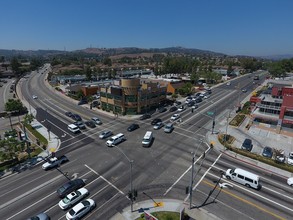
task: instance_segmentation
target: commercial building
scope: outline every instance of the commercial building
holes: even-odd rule
[[[160,84],[161,83],[144,82],[137,78],[127,78],[123,79],[117,80],[111,85],[105,86],[100,87],[100,96],[101,108],[106,111],[125,115],[130,114],[140,114],[145,113],[158,108],[159,104],[166,99],[167,87]]]
[[[267,93],[263,93],[258,97],[252,97],[250,101],[256,103],[252,111],[252,118],[255,123],[262,123],[270,127],[275,128],[277,132],[283,129],[293,129],[293,87],[291,86],[289,87],[281,85],[274,85],[269,91],[271,93],[265,92]]]

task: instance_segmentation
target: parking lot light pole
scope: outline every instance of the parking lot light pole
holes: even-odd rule
[[[133,183],[132,174],[133,164],[134,160],[130,160],[126,154],[118,147],[116,145],[112,145],[117,149],[123,154],[130,164],[130,194],[131,208],[131,212],[133,212],[133,202],[134,196]]]

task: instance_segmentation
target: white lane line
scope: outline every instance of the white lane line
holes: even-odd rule
[[[171,187],[169,187],[165,193],[162,195],[164,196],[179,182],[184,176],[192,167],[192,165],[190,165],[190,166],[177,180],[173,183]],[[195,164],[201,159],[203,155],[199,155],[201,156],[193,163]],[[207,153],[209,151],[210,147],[204,152]]]
[[[59,175],[54,178],[32,189],[21,195],[20,195],[9,201],[0,206],[0,209],[2,209],[7,206],[15,202],[32,193],[32,192],[36,192],[38,189],[42,188],[47,185],[53,182],[61,177],[63,175]]]
[[[97,172],[86,164],[85,165],[85,166],[97,175],[99,176],[105,181],[119,192],[124,195],[124,193],[114,185],[110,182]]]

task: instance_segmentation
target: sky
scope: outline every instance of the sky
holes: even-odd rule
[[[231,55],[242,55],[259,56],[293,54],[293,0],[287,0],[0,0],[0,49],[33,50],[43,49],[72,51],[91,47],[96,48],[112,48],[127,47],[150,48],[183,47],[214,51]]]

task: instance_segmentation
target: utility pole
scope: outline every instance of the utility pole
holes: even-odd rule
[[[189,198],[190,196],[189,209],[193,208],[192,207],[192,194],[193,188],[192,190],[193,186],[193,179],[194,167],[195,153],[191,152],[193,153],[192,162],[191,177],[189,189]]]

